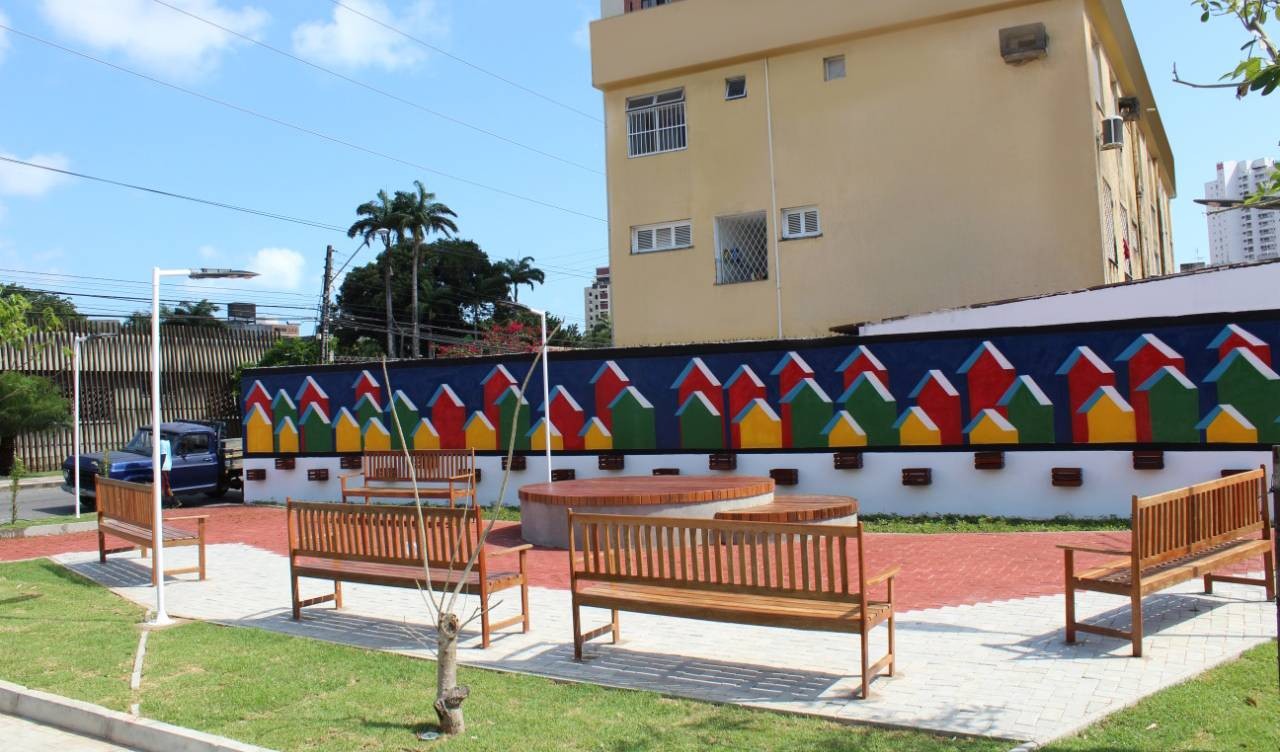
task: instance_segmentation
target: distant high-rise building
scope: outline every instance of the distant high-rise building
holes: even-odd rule
[[[1280,258],[1280,210],[1237,209],[1210,211],[1208,221],[1211,263],[1217,265]],[[1244,199],[1253,193],[1261,183],[1269,178],[1276,164],[1272,159],[1262,158],[1251,161],[1226,161],[1217,164],[1217,179],[1205,184],[1205,196],[1209,199]]]
[[[609,318],[611,313],[610,285],[610,267],[596,267],[596,280],[584,290],[586,328],[588,332],[602,319]]]

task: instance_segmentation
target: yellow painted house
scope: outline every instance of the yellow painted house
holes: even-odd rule
[[[942,445],[941,431],[924,410],[918,406],[912,406],[902,413],[894,425],[899,434],[899,444],[906,446],[929,446]]]
[[[580,435],[583,439],[583,449],[590,451],[612,450],[612,434],[599,417],[592,417],[581,430]]]
[[[295,453],[299,453],[299,432],[294,422],[291,417],[286,416],[281,422],[275,433],[275,451],[280,454]]]
[[[1209,443],[1243,443],[1256,444],[1258,440],[1258,429],[1232,405],[1218,405],[1197,425],[1197,429],[1202,432],[1205,441]]]
[[[498,441],[496,429],[487,417],[482,411],[476,411],[467,421],[464,427],[465,443],[467,447],[478,451],[489,450],[496,450]]]
[[[360,452],[363,447],[362,435],[356,418],[347,408],[343,407],[339,411],[336,418],[334,430],[335,438],[335,450],[339,452]]]
[[[867,436],[865,432],[848,411],[840,410],[821,432],[826,436],[828,447],[863,447],[868,445]]]
[[[1102,386],[1079,408],[1078,413],[1086,415],[1088,443],[1133,443],[1137,441],[1136,418],[1134,410],[1114,386]]]
[[[438,433],[433,424],[427,418],[421,418],[412,435],[412,442],[415,450],[429,450],[440,449],[440,438]]]
[[[1018,430],[1007,418],[998,411],[992,408],[985,408],[978,413],[965,429],[970,444],[976,445],[991,444],[1017,444],[1019,440]]]
[[[778,448],[782,446],[782,426],[780,418],[764,399],[756,398],[747,404],[734,419],[740,448]]]
[[[531,450],[546,451],[546,431],[543,424],[549,421],[546,417],[541,417],[525,435],[530,439]],[[564,450],[563,436],[554,423],[550,423],[551,450],[560,451]]]
[[[244,422],[244,435],[245,451],[252,453],[271,453],[274,449],[274,441],[272,421],[260,404],[255,403]]]
[[[363,449],[367,451],[391,451],[391,439],[389,431],[378,417],[372,417],[367,421],[363,431]]]

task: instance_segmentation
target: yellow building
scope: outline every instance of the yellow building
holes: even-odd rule
[[[614,333],[616,345],[824,335],[834,325],[1140,278],[1173,270],[1168,201],[1175,188],[1172,155],[1121,0],[903,0],[892,2],[737,0],[683,0],[667,3],[603,0],[603,18],[591,25],[594,85],[604,93]],[[1103,148],[1107,130],[1123,138],[1122,148]]]

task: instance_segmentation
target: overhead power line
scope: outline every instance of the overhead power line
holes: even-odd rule
[[[602,171],[589,166],[521,142],[431,108],[393,93],[369,83],[344,74],[271,45],[163,0],[152,0],[158,4],[286,58],[420,111],[536,154],[597,175],[604,175]]]
[[[593,121],[600,123],[604,122],[601,118],[567,104],[474,63],[427,42],[375,17],[351,7],[340,0],[330,0],[334,5],[401,36],[427,49],[446,57],[492,78]]]
[[[148,75],[0,23],[0,28],[27,39],[133,76],[207,102],[357,151],[491,192],[521,201],[605,224],[605,219],[580,211],[459,176],[365,146],[301,125],[288,121]]]

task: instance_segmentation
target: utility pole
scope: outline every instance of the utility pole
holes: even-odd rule
[[[319,333],[320,345],[320,359],[322,363],[332,363],[333,355],[330,340],[329,324],[331,304],[332,267],[334,252],[333,245],[327,245],[320,315],[320,329]]]

